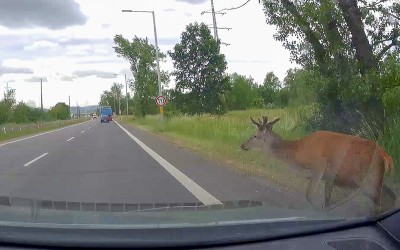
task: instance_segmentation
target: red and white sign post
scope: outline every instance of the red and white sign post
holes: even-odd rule
[[[157,97],[156,99],[156,103],[160,108],[160,112],[162,116],[163,114],[163,106],[166,105],[167,101],[165,97],[161,95]]]

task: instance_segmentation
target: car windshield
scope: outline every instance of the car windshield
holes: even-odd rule
[[[258,221],[373,218],[399,209],[400,175],[400,3],[396,0],[231,0],[136,0],[56,0],[0,0],[0,87],[3,94],[0,99],[0,222],[136,225],[178,224],[239,223]],[[25,206],[41,212],[27,218]],[[105,216],[103,220],[94,220],[95,216]]]

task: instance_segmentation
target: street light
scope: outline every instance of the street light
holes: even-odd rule
[[[159,63],[159,54],[158,43],[156,25],[155,16],[155,12],[153,11],[147,11],[129,10],[122,10],[122,12],[141,13],[151,13],[153,18],[153,22],[155,41],[156,53],[157,69],[158,81],[159,95],[162,95],[161,84],[160,68]],[[162,115],[162,105],[160,108],[160,112]]]

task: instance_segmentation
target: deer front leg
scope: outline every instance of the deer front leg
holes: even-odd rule
[[[322,178],[324,171],[316,171],[318,172],[314,172],[312,176],[308,185],[306,196],[307,201],[312,205],[315,210],[319,210],[313,201],[313,198],[315,198],[316,189]]]

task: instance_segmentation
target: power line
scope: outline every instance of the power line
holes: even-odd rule
[[[213,0],[211,0],[211,10],[212,18],[213,22],[212,27],[214,31],[214,36],[215,40],[221,44],[225,45],[227,46],[231,44],[221,42],[219,39],[218,33],[218,29],[224,29],[229,30],[232,28],[227,28],[225,27],[221,28],[217,26],[216,16],[214,15],[219,14],[225,15],[224,14],[226,13],[216,13],[214,9],[214,4]],[[208,11],[204,11],[200,14],[203,15],[205,13],[211,13]],[[209,25],[208,27],[210,28]]]
[[[226,8],[218,11],[216,12],[226,11],[235,10],[241,8],[250,2],[250,0],[247,0],[246,2],[241,5],[237,7],[230,8]]]

